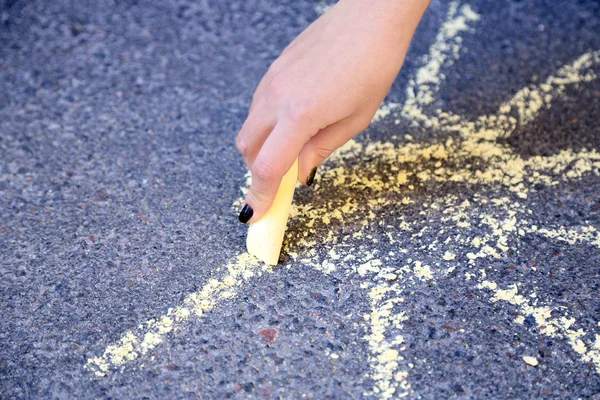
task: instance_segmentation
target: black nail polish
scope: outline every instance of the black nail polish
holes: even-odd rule
[[[306,182],[307,186],[311,186],[313,184],[315,176],[317,171],[317,167],[316,167],[312,169],[308,175]]]
[[[246,223],[252,218],[253,214],[253,210],[251,206],[247,204],[245,204],[241,211],[239,215],[239,220],[240,222],[245,224]]]

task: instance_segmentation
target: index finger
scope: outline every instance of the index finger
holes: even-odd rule
[[[252,165],[252,183],[246,199],[246,205],[250,208],[246,214],[251,211],[250,218],[240,218],[241,222],[256,221],[265,214],[272,204],[284,174],[291,168],[305,144],[319,129],[314,129],[308,124],[302,126],[285,119],[279,121],[262,146]]]

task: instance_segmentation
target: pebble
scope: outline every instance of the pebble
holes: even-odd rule
[[[539,362],[535,357],[529,356],[523,356],[523,359],[525,363],[529,365],[534,367],[538,365],[539,363]]]

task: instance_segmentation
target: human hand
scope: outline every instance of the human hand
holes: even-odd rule
[[[252,173],[252,183],[239,218],[241,222],[256,221],[270,208],[283,176],[298,158],[299,162],[298,181],[310,185],[317,167],[335,150],[367,127],[390,88],[401,67],[414,32],[430,0],[341,0],[333,8],[310,25],[291,43],[273,63],[256,89],[248,116],[237,137],[236,144]]]

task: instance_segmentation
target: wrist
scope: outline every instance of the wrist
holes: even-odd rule
[[[397,28],[399,32],[404,36],[409,32],[411,37],[432,0],[339,0],[338,5],[350,12],[353,11],[364,20],[373,20],[382,26],[389,26]]]
[[[416,29],[429,5],[432,0],[340,0],[335,8],[342,14],[342,19],[348,28],[353,28],[363,31],[367,35],[378,39],[382,45],[395,49],[398,55],[405,53]]]

